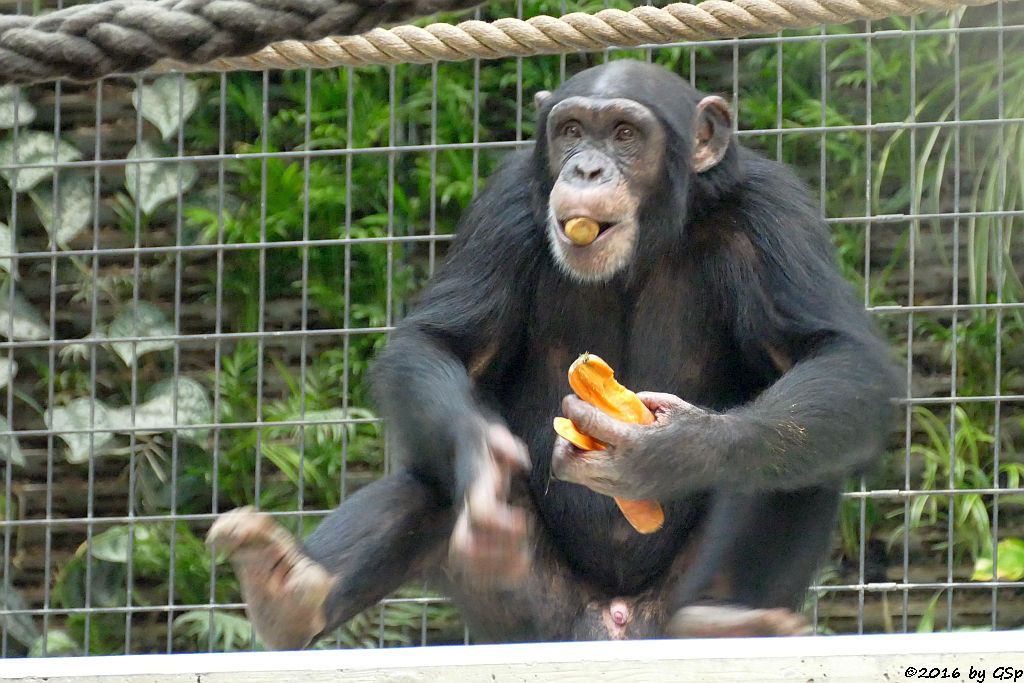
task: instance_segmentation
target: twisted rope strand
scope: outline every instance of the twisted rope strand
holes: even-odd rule
[[[92,80],[111,73],[143,70],[161,59],[173,59],[193,65],[219,58],[250,54],[273,42],[287,39],[316,40],[332,34],[355,35],[382,24],[396,22],[441,11],[454,11],[472,7],[481,0],[109,0],[71,7],[42,16],[0,15],[0,84],[21,83],[67,77],[78,80]]]
[[[425,27],[401,26],[388,30],[378,28],[359,36],[333,37],[311,42],[289,41],[273,44],[250,56],[220,59],[198,66],[170,60],[159,62],[157,69],[230,71],[275,68],[314,68],[456,61],[475,58],[523,57],[586,50],[722,38],[735,38],[750,35],[915,14],[931,10],[948,10],[963,6],[982,6],[995,0],[733,0],[705,0],[696,5],[677,3],[661,8],[642,6],[627,12],[611,8],[594,14],[572,13],[559,18],[541,15],[527,20],[500,19],[493,22],[465,21],[457,25],[433,24]]]
[[[0,85],[63,78],[91,80],[116,72],[135,72],[155,65],[158,70],[219,71],[306,68],[430,62],[548,54],[717,38],[729,38],[853,21],[988,4],[996,0],[707,0],[695,5],[677,3],[661,8],[642,6],[627,12],[608,8],[593,15],[574,13],[558,18],[539,16],[527,20],[465,21],[457,25],[401,26],[388,30],[373,27],[438,12],[465,9],[478,4],[478,0],[107,0],[93,4],[75,6],[39,17],[0,15]]]

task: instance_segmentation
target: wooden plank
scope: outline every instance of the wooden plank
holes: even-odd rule
[[[633,641],[430,647],[378,650],[231,653],[5,660],[0,667],[0,680],[27,683],[136,683],[278,683],[282,681],[327,682],[439,683],[445,680],[490,683],[536,682],[585,683],[636,681],[720,681],[724,682],[777,681],[864,681],[949,680],[1024,681],[1024,639],[1019,631],[747,639]]]

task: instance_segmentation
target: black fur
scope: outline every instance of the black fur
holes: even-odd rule
[[[502,421],[528,445],[532,464],[528,498],[539,519],[537,530],[561,573],[607,597],[662,589],[668,612],[712,596],[750,606],[798,607],[817,562],[827,548],[842,480],[872,465],[883,448],[891,418],[889,400],[899,386],[885,348],[836,268],[828,232],[808,194],[788,169],[732,144],[721,163],[695,179],[691,171],[694,110],[702,95],[665,69],[619,60],[578,74],[552,95],[537,114],[540,132],[552,105],[568,96],[629,97],[649,107],[669,133],[663,184],[641,208],[640,238],[633,265],[604,284],[577,284],[555,267],[545,239],[546,201],[552,185],[543,133],[533,150],[511,154],[466,212],[455,244],[413,313],[398,326],[375,366],[376,395],[408,474],[427,485],[444,505],[458,508],[470,481],[480,435],[479,414]],[[552,423],[569,388],[565,375],[570,361],[585,350],[607,359],[622,383],[634,389],[672,393],[708,411],[708,419],[682,421],[649,445],[650,457],[637,462],[649,491],[666,508],[666,527],[644,536],[630,531],[611,498],[551,477]],[[546,632],[540,615],[535,629],[503,628],[499,617],[485,618],[484,630],[499,638],[568,638],[564,632]],[[339,575],[351,564],[341,551],[319,552],[309,543],[310,554]],[[407,575],[400,562],[390,571],[379,569],[380,580],[395,584]],[[669,574],[684,548],[693,559],[679,577]],[[323,539],[344,525],[344,514],[315,532]],[[407,538],[381,537],[374,543],[409,545]],[[409,516],[430,512],[411,502]],[[552,607],[570,614],[580,606],[565,604]]]

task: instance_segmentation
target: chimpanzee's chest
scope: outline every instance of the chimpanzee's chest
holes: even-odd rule
[[[738,374],[740,362],[730,324],[724,312],[729,306],[710,287],[694,281],[694,275],[677,271],[667,273],[651,281],[646,287],[629,292],[613,285],[565,285],[557,295],[549,298],[541,294],[534,303],[528,327],[524,363],[531,367],[527,374],[544,374],[544,385],[556,385],[563,394],[569,391],[566,375],[570,363],[582,352],[598,354],[613,368],[619,381],[635,391],[659,391],[672,393],[697,404],[721,407],[722,390],[730,375]]]
[[[550,457],[555,439],[551,419],[561,414],[561,399],[572,391],[566,378],[570,363],[582,352],[596,353],[610,364],[620,382],[633,390],[670,392],[699,405],[718,408],[730,375],[738,369],[730,329],[723,321],[724,302],[715,302],[710,292],[701,292],[686,277],[659,282],[628,296],[611,285],[541,287],[530,311],[521,349],[496,386],[501,413],[515,433],[526,441],[534,465],[530,490],[545,524],[571,564],[585,575],[613,590],[639,590],[649,579],[663,571],[702,516],[706,499],[700,494],[680,501],[664,501],[667,514],[666,527],[652,535],[641,535],[632,530],[610,499],[577,485],[551,480]]]

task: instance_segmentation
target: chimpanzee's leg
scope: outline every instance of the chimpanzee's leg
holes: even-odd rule
[[[798,613],[808,586],[830,542],[840,495],[838,487],[748,495],[720,494],[713,507],[705,532],[695,553],[693,565],[675,586],[668,586],[666,597],[672,618],[667,629],[669,635],[680,637],[791,635],[810,632],[809,626]]]
[[[244,508],[223,515],[209,531],[208,543],[227,551],[242,585],[247,610],[261,640],[272,649],[298,649],[375,603],[423,568],[434,568],[432,580],[456,601],[477,639],[502,641],[613,637],[600,629],[610,618],[622,625],[629,623],[629,609],[595,597],[597,593],[573,577],[540,527],[523,481],[512,482],[509,468],[496,467],[484,469],[480,485],[483,502],[475,506],[468,501],[457,510],[440,502],[435,489],[407,471],[389,475],[356,493],[322,521],[302,545],[268,515]],[[467,537],[453,530],[456,517],[474,531]],[[500,506],[516,511],[520,523],[510,524]],[[497,516],[489,498],[500,501]],[[515,538],[513,531],[522,530],[522,538]],[[513,567],[494,564],[501,559]]]
[[[294,649],[303,647],[319,634],[328,631],[377,602],[441,554],[451,532],[454,518],[451,508],[440,503],[434,489],[404,471],[383,478],[357,492],[323,520],[302,545],[267,515],[245,507],[222,516],[210,529],[207,543],[227,551],[240,581],[248,613],[261,640],[271,649]]]
[[[403,471],[385,477],[354,495],[349,506],[342,505],[328,516],[306,539],[303,546],[309,556],[340,578],[328,595],[324,607],[326,618],[325,631],[331,630],[389,594],[409,579],[440,560],[445,550],[455,517],[453,509],[440,501],[434,488]]]

